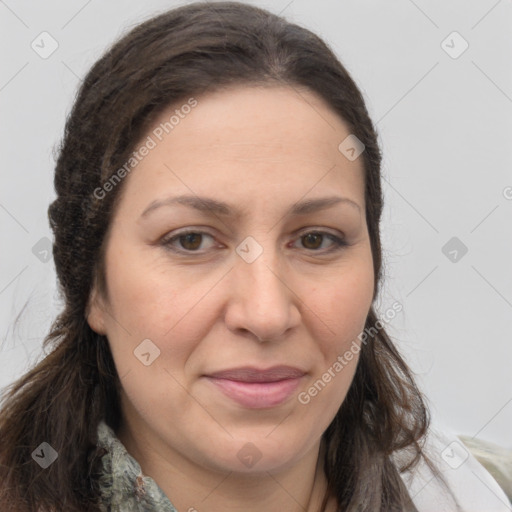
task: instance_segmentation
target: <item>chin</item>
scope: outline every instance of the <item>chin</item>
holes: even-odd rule
[[[243,474],[253,474],[284,471],[293,466],[311,450],[311,446],[297,443],[297,435],[287,435],[283,433],[272,438],[267,435],[270,430],[266,429],[265,434],[258,433],[254,435],[247,434],[243,437],[222,439],[217,442],[212,440],[211,444],[208,448],[208,454],[204,454],[203,465],[207,465],[216,471],[225,472],[231,472]],[[312,441],[311,445],[316,444]]]

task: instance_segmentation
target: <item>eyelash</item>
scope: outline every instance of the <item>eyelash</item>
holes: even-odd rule
[[[312,230],[301,233],[296,240],[299,240],[305,236],[311,234],[324,236],[325,237],[332,241],[333,245],[328,250],[314,249],[305,249],[306,251],[310,251],[314,253],[329,254],[346,248],[349,244],[341,238],[329,232],[317,230]],[[210,233],[198,230],[189,230],[183,231],[176,234],[171,237],[165,237],[161,240],[160,244],[166,248],[166,249],[179,254],[186,255],[196,254],[200,255],[206,253],[196,250],[179,249],[176,247],[172,246],[172,243],[180,238],[189,234],[207,235],[212,238],[215,238]]]

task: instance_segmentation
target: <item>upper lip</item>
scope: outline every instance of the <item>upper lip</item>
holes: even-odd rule
[[[234,368],[215,372],[207,375],[207,377],[213,378],[224,379],[243,382],[276,382],[282,380],[298,378],[303,376],[306,372],[295,367],[282,365],[264,369],[260,369],[250,366]]]

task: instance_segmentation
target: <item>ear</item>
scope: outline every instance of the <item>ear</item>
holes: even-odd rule
[[[98,294],[96,284],[91,291],[88,304],[87,311],[87,321],[92,330],[101,335],[106,335],[105,324],[105,320],[104,305],[99,293]]]

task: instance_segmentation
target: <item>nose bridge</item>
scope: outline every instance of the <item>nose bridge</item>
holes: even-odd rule
[[[253,239],[245,241],[245,246],[240,247],[237,251],[240,257],[237,263],[237,273],[240,279],[245,279],[248,287],[248,299],[252,296],[255,300],[255,306],[259,305],[264,306],[270,301],[274,302],[276,301],[283,302],[286,294],[283,288],[283,283],[278,277],[280,268],[279,256],[269,237],[264,247]],[[248,249],[247,258],[239,254]],[[264,301],[262,304],[258,301]]]
[[[234,306],[237,312],[229,318],[235,319],[236,327],[248,330],[261,339],[272,339],[280,336],[296,321],[298,313],[294,310],[294,294],[290,291],[290,286],[286,281],[287,277],[282,275],[285,267],[282,263],[282,256],[273,241],[272,237],[266,237],[266,241],[258,242],[252,237],[247,237],[237,248],[237,257],[235,265],[234,284],[231,292]]]

